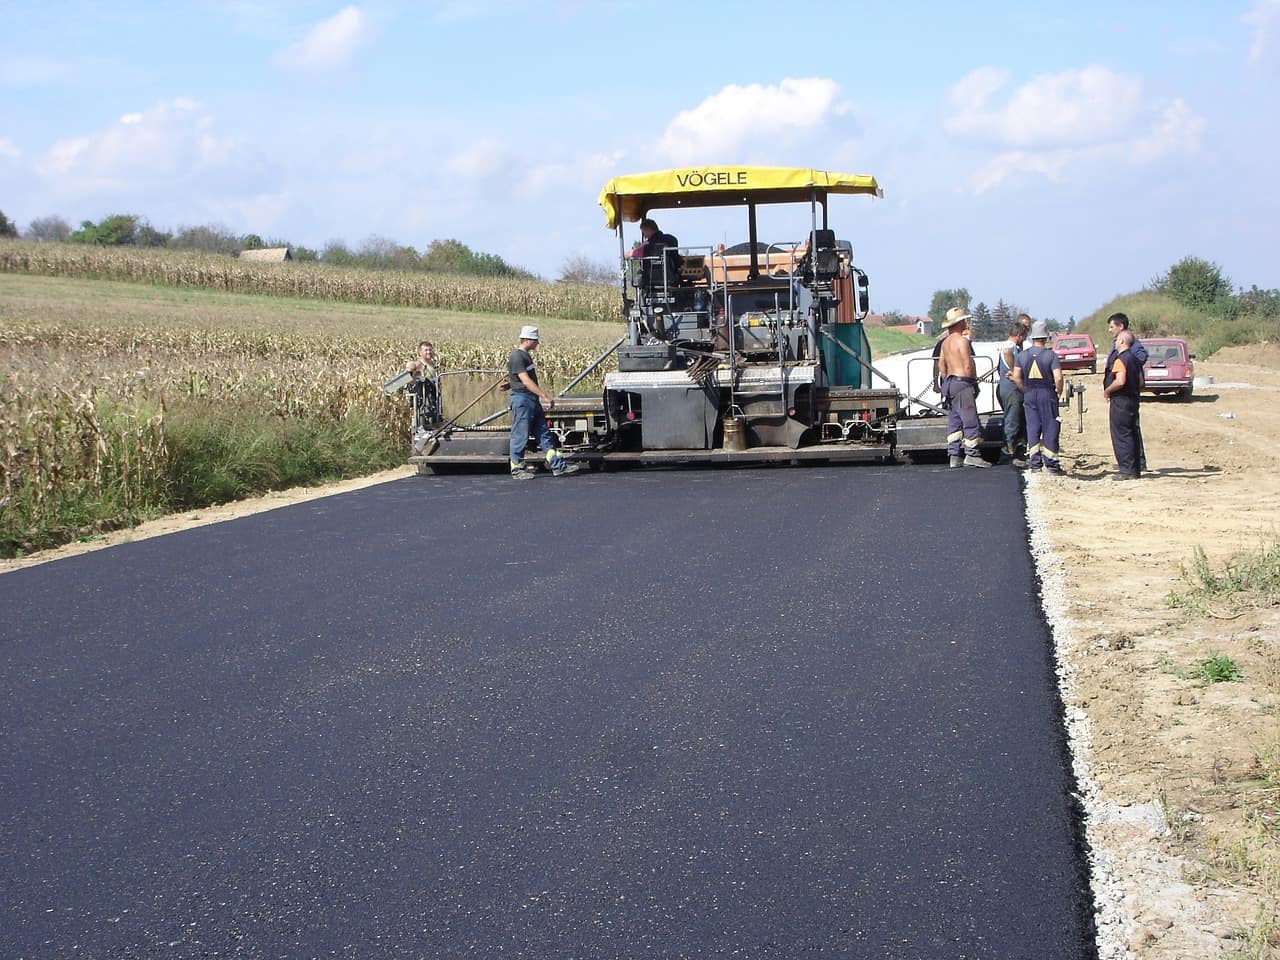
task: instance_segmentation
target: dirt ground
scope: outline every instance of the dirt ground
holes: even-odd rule
[[[1074,677],[1063,694],[1069,716],[1077,709],[1087,717],[1091,738],[1088,762],[1098,790],[1089,839],[1104,849],[1123,891],[1121,940],[1132,956],[1143,958],[1272,956],[1275,885],[1276,798],[1274,781],[1280,660],[1280,609],[1236,604],[1196,617],[1166,604],[1170,593],[1188,588],[1181,576],[1198,546],[1217,567],[1237,553],[1259,549],[1276,536],[1280,493],[1280,346],[1228,349],[1197,365],[1197,374],[1215,379],[1188,403],[1162,399],[1143,403],[1141,417],[1150,473],[1138,482],[1115,482],[1100,375],[1078,378],[1086,387],[1082,434],[1075,406],[1065,417],[1062,445],[1067,479],[1031,478],[1027,495],[1065,572],[1064,614],[1058,641]],[[1240,666],[1241,682],[1204,683],[1185,676],[1205,657],[1227,655]]]
[[[1098,876],[1100,955],[1154,960],[1271,955],[1277,886],[1274,861],[1279,817],[1274,780],[1280,746],[1276,710],[1280,679],[1280,608],[1237,606],[1197,617],[1166,605],[1169,592],[1186,588],[1179,574],[1198,546],[1216,563],[1276,536],[1280,492],[1280,346],[1229,349],[1198,365],[1197,374],[1215,378],[1188,403],[1158,399],[1144,404],[1141,414],[1150,472],[1139,482],[1115,482],[1100,375],[1078,376],[1086,387],[1082,434],[1075,406],[1065,413],[1062,445],[1066,479],[1027,478],[1029,521],[1050,550],[1038,561],[1059,571],[1060,595],[1046,605],[1057,638],[1068,720],[1076,729],[1077,760]],[[405,468],[331,487],[283,491],[261,499],[196,511],[19,560],[0,561],[0,571],[265,510],[410,474]],[[1243,680],[1209,685],[1185,676],[1202,658],[1222,654],[1239,664]]]

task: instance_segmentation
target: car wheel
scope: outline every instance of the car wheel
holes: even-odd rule
[[[1178,391],[1177,398],[1183,402],[1191,402],[1193,395],[1193,386],[1188,386]]]
[[[1090,374],[1097,374],[1097,364],[1095,360],[1090,366]]]

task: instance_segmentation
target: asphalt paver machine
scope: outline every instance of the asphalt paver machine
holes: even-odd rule
[[[874,176],[780,167],[716,166],[662,170],[610,179],[599,195],[607,227],[618,234],[624,336],[566,387],[547,417],[566,457],[598,466],[627,463],[872,461],[892,459],[903,394],[895,383],[874,368],[863,322],[869,310],[869,277],[855,262],[852,244],[831,225],[831,199],[842,196],[883,196]],[[457,417],[418,435],[412,460],[422,472],[441,472],[458,466],[507,463],[506,429],[498,415],[462,428]],[[626,233],[653,213],[736,207],[745,239],[732,245],[631,246],[641,238]],[[758,226],[762,208],[779,205],[789,226],[787,239],[761,238]],[[573,394],[572,388],[616,352],[617,367],[604,375],[602,394]],[[945,427],[930,431],[945,444]]]

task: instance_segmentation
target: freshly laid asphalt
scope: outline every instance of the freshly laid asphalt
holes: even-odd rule
[[[547,958],[1092,958],[1089,894],[1049,648],[1014,473],[914,466],[632,472],[515,482],[501,476],[413,478],[0,575],[0,958],[388,957]]]

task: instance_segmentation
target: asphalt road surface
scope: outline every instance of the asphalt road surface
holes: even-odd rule
[[[634,472],[515,482],[503,477],[413,478],[22,570],[0,577],[0,958],[508,958],[1091,958],[1088,886],[1048,646],[1014,473],[912,466]]]

